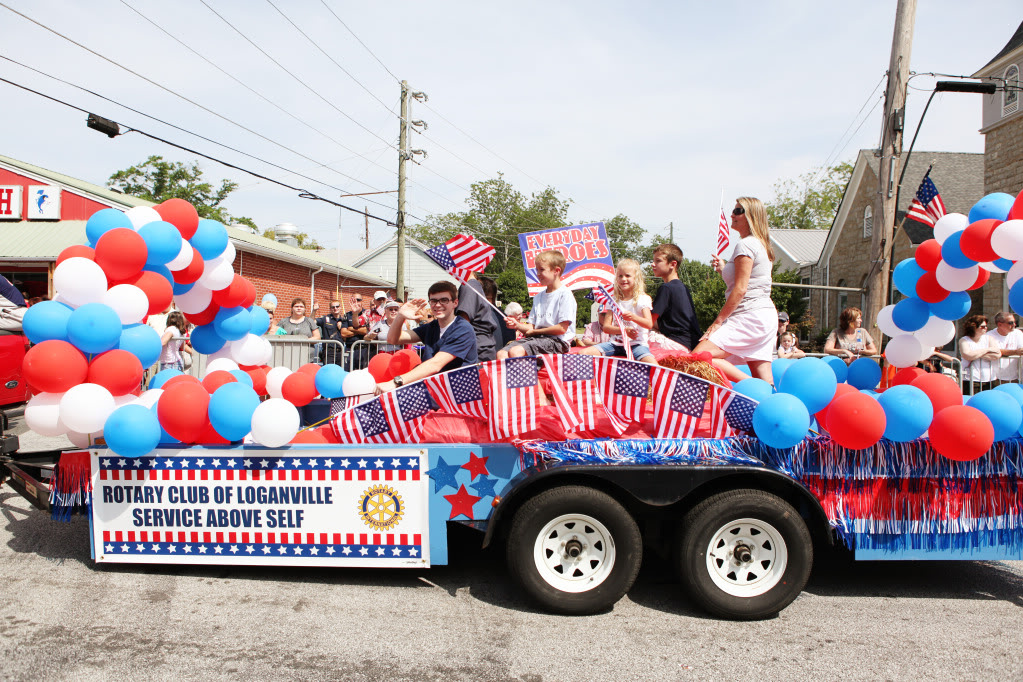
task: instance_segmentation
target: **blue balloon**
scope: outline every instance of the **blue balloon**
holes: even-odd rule
[[[221,436],[230,441],[240,440],[251,431],[252,415],[260,403],[259,397],[251,387],[237,382],[231,382],[221,386],[211,395],[208,407],[208,413],[212,426]]]
[[[954,321],[963,317],[968,313],[971,306],[971,300],[968,292],[950,292],[948,296],[938,303],[930,304],[930,311],[934,316],[947,321]]]
[[[180,232],[170,223],[163,221],[155,221],[142,226],[138,231],[139,235],[143,237],[148,250],[147,265],[164,265],[170,262],[179,254],[182,244],[182,238]]]
[[[189,240],[192,247],[199,252],[204,260],[210,260],[222,254],[227,247],[228,241],[227,231],[223,224],[215,220],[207,219],[200,219],[195,233]]]
[[[884,410],[886,418],[886,426],[883,437],[898,442],[907,442],[920,437],[928,429],[933,418],[933,406],[927,395],[921,389],[908,385],[897,385],[886,390],[877,396],[878,401]]]
[[[816,413],[825,407],[834,397],[837,386],[837,380],[835,374],[826,362],[818,358],[807,357],[797,360],[785,372],[778,387],[779,392],[794,396],[804,404],[809,413]]]
[[[190,336],[190,341],[194,349],[200,353],[209,355],[216,352],[222,348],[226,343],[225,339],[217,334],[213,324],[207,324],[194,327]]]
[[[22,327],[25,334],[33,343],[40,343],[46,340],[60,340],[67,341],[68,337],[67,328],[68,322],[74,309],[67,305],[56,301],[42,301],[30,307],[25,313],[22,323]]]
[[[249,332],[255,335],[260,336],[266,334],[270,327],[271,319],[268,311],[259,306],[253,306],[248,309],[251,316],[251,324]]]
[[[148,389],[161,388],[169,379],[185,374],[180,369],[168,368],[157,372],[150,380],[148,385]]]
[[[861,389],[859,392],[870,396],[876,398],[880,395],[877,391],[870,389]]]
[[[993,390],[986,390],[978,393],[969,398],[965,405],[978,409],[986,415],[994,428],[994,441],[1000,441],[1015,435],[1023,422],[1023,409],[1011,394],[1005,392]]]
[[[1015,200],[1014,196],[1004,193],[993,193],[987,195],[977,202],[970,210],[968,218],[970,224],[985,219],[993,219],[1001,221],[1005,221],[1012,206]]]
[[[977,264],[974,260],[964,255],[961,249],[960,240],[964,231],[960,230],[948,236],[942,244],[941,249],[942,259],[946,261],[948,265],[954,268],[965,269]]]
[[[768,446],[781,449],[793,447],[804,438],[810,425],[810,416],[805,405],[797,397],[784,393],[776,393],[766,398],[754,409],[753,424],[757,436]]]
[[[67,325],[67,334],[69,342],[86,354],[99,354],[117,347],[121,336],[122,330],[120,319],[116,311],[111,307],[101,303],[87,303],[74,310],[69,317]]]
[[[795,361],[795,359],[789,358],[777,358],[772,361],[771,365],[772,375],[774,386],[778,387],[784,374]]]
[[[140,361],[143,367],[149,367],[156,363],[162,351],[161,336],[155,329],[145,324],[138,323],[124,326],[121,331],[117,348],[126,350],[136,356]]]
[[[918,280],[927,272],[918,264],[914,258],[908,258],[897,264],[892,273],[892,279],[894,287],[903,294],[911,297],[916,295],[916,285]]]
[[[1000,258],[993,261],[993,265],[1003,270],[1008,271],[1012,266],[1014,264],[1013,261],[1007,258]]]
[[[338,398],[343,396],[342,388],[344,380],[348,373],[339,366],[334,364],[328,364],[321,367],[316,373],[314,379],[315,386],[319,394],[325,398],[331,399]]]
[[[821,359],[826,363],[827,363],[835,375],[838,383],[846,383],[848,376],[848,367],[843,359],[833,355],[829,355]]]
[[[1019,404],[1023,407],[1023,386],[1015,383],[1004,383],[995,387],[995,389],[1006,393],[1015,398]]]
[[[1008,299],[1009,304],[1013,311],[1019,314],[1019,311],[1023,310],[1023,278],[1014,284],[1010,289]]]
[[[895,304],[892,314],[893,321],[898,328],[906,332],[917,331],[926,325],[931,313],[931,307],[924,301],[914,296],[902,300]]]
[[[188,292],[194,287],[195,283],[182,284],[174,282],[172,286],[174,297]]]
[[[162,430],[155,413],[143,405],[131,404],[116,408],[106,420],[103,430],[103,436],[109,448],[118,455],[125,457],[139,457],[147,454],[156,448],[160,441]]]
[[[250,375],[244,371],[240,370],[229,370],[229,373],[234,376],[238,383],[242,383],[250,387],[254,385],[253,381]]]
[[[847,382],[851,385],[858,389],[874,389],[879,383],[882,376],[882,372],[878,363],[874,359],[862,357],[853,361],[848,367],[848,371]]]
[[[228,341],[235,341],[243,338],[249,333],[252,326],[252,319],[248,310],[241,307],[233,307],[231,308],[221,308],[217,313],[212,324],[218,336]]]
[[[278,303],[277,297],[272,293],[265,293],[261,300],[261,304],[270,304],[272,308],[276,308]]]
[[[161,434],[159,442],[160,445],[177,445],[182,443],[169,434],[161,425]],[[158,402],[149,409],[158,420],[158,413],[157,409],[159,404]]]
[[[111,208],[106,208],[93,213],[88,219],[86,225],[86,236],[91,245],[95,245],[103,234],[112,229],[123,227],[129,229],[133,229],[133,225],[125,213],[119,210]]]
[[[742,364],[740,365],[735,365],[736,369],[748,376],[752,376],[752,373],[747,364]]]

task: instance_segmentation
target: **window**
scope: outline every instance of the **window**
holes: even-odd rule
[[[868,206],[864,208],[863,221],[863,238],[871,238],[873,225],[872,206]]]
[[[1004,73],[1005,88],[1002,93],[1002,115],[1003,117],[1016,112],[1019,107],[1020,72],[1018,65],[1014,64],[1008,67]]]

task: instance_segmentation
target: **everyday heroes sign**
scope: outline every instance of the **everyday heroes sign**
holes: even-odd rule
[[[531,297],[543,289],[536,276],[535,263],[536,255],[544,251],[557,250],[566,257],[566,267],[562,275],[562,282],[570,289],[588,289],[598,285],[609,287],[613,286],[614,268],[604,224],[600,222],[520,234],[519,238],[529,293]]]

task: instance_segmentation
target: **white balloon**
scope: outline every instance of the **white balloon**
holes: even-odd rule
[[[268,447],[280,447],[290,442],[297,433],[300,427],[300,416],[296,407],[286,400],[279,398],[270,398],[259,405],[253,413],[251,423],[251,434],[253,442]]]
[[[978,264],[981,268],[988,271],[992,273],[1004,273],[1008,270],[1003,269],[992,262],[983,262]]]
[[[976,282],[979,274],[979,265],[974,265],[968,268],[962,269],[952,267],[945,261],[943,260],[938,263],[935,274],[939,285],[951,292],[956,292],[965,291]]]
[[[239,369],[238,363],[228,357],[219,357],[215,359],[207,362],[205,376],[209,375],[212,372],[221,370],[231,372]]]
[[[991,248],[1001,257],[1016,261],[1023,259],[1023,220],[1016,219],[1003,222],[995,227],[991,235]]]
[[[135,398],[134,403],[145,407],[150,408],[157,403],[164,390],[159,388],[151,389],[144,392],[139,396]]]
[[[969,223],[968,217],[959,213],[948,213],[936,222],[933,229],[933,234],[938,243],[942,244],[948,236],[967,227]]]
[[[204,311],[210,304],[212,300],[212,291],[209,289],[197,283],[188,291],[182,294],[177,295],[174,300],[181,311],[186,314],[196,314]]]
[[[138,396],[130,393],[118,396],[113,396],[114,401],[115,405],[115,409],[126,405],[133,404]]]
[[[181,248],[178,255],[167,264],[168,269],[172,271],[178,271],[183,269],[190,264],[194,256],[194,250],[187,240],[182,240]]]
[[[250,333],[241,339],[229,343],[228,345],[231,356],[239,365],[263,365],[269,360],[272,350],[268,340]]]
[[[368,370],[356,370],[349,373],[343,381],[342,390],[345,397],[370,394],[375,392],[377,383],[375,379]]]
[[[217,291],[225,288],[230,285],[233,280],[235,274],[232,264],[228,262],[223,262],[214,264],[214,261],[206,261],[203,274],[198,281],[199,285],[206,287],[212,291]]]
[[[26,425],[34,432],[42,436],[53,437],[63,435],[67,429],[60,419],[60,401],[64,393],[38,393],[29,400],[24,410],[24,417]]]
[[[137,286],[126,284],[120,284],[109,289],[104,295],[101,302],[113,308],[120,318],[122,325],[139,323],[148,311],[149,301],[144,291]]]
[[[1010,290],[1016,282],[1023,278],[1023,259],[1013,265],[1006,274],[1006,285]]]
[[[94,444],[98,438],[102,435],[100,431],[94,434],[85,433],[81,433],[73,431],[69,431],[66,435],[73,445],[79,448],[87,448]]]
[[[139,206],[128,209],[125,214],[131,222],[134,229],[137,231],[143,226],[156,221],[162,221],[163,219],[160,215],[154,208],[145,206]]]
[[[115,399],[106,388],[97,384],[83,383],[70,388],[63,396],[60,401],[61,419],[68,429],[81,433],[91,433],[102,429],[106,420],[116,407]]]
[[[236,250],[233,244],[229,240],[227,246],[224,251],[213,260],[230,264],[233,264],[236,257]]]
[[[207,364],[215,360],[223,358],[229,360],[233,360],[233,357],[231,356],[229,344],[225,344],[223,347],[211,354],[207,355]]]
[[[271,369],[267,374],[266,386],[268,395],[272,398],[283,398],[282,389],[282,385],[285,379],[294,372],[287,367],[279,366]]]
[[[956,331],[955,326],[953,322],[932,316],[922,328],[913,333],[928,349],[942,347],[954,338]]]
[[[888,343],[885,349],[884,354],[890,364],[898,368],[910,367],[916,364],[924,351],[924,347],[920,340],[912,334],[903,333],[892,338]]]
[[[53,278],[55,289],[62,299],[77,307],[86,303],[101,302],[107,290],[107,278],[101,267],[93,261],[82,257],[73,257],[65,260],[55,268]]]
[[[888,305],[881,309],[878,314],[876,322],[879,329],[887,336],[894,337],[905,332],[896,326],[892,316],[895,305]]]

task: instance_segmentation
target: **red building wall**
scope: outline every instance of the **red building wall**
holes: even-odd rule
[[[109,206],[70,192],[66,190],[61,190],[61,220],[86,220],[94,213]],[[0,185],[22,185],[23,203],[20,218],[27,219],[27,202],[24,198],[28,196],[27,186],[31,185],[52,184],[45,180],[37,180],[0,168]]]

